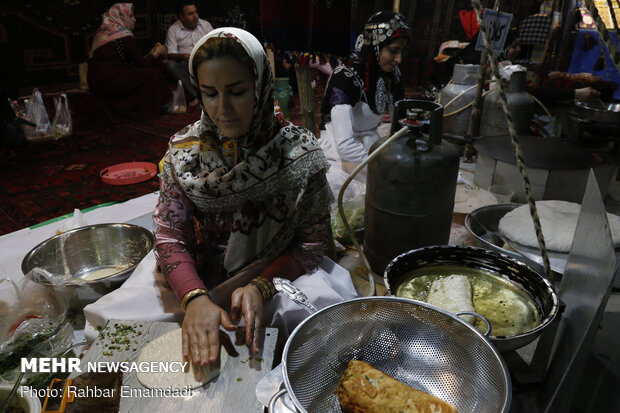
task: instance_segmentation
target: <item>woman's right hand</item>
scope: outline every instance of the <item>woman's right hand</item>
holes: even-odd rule
[[[182,347],[183,357],[187,359],[191,358],[196,365],[203,365],[216,362],[219,358],[220,345],[219,336],[219,329],[220,325],[230,331],[234,331],[236,327],[232,323],[227,313],[220,307],[213,303],[207,295],[202,295],[191,300],[186,307],[186,311],[182,326]]]

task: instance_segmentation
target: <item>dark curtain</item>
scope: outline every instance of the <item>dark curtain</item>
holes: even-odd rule
[[[329,53],[346,57],[350,51],[350,36],[351,2],[346,0],[260,0],[260,15],[263,34],[266,41],[273,44],[277,49],[289,51]]]

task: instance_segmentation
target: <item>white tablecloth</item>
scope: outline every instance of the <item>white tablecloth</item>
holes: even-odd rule
[[[152,251],[142,261],[128,280],[118,289],[85,308],[84,312],[87,320],[84,332],[88,340],[96,338],[95,326],[103,325],[110,319],[135,319],[153,321],[181,321],[183,315],[176,297],[167,285],[162,275],[155,270],[155,258]],[[78,223],[72,216],[34,229],[26,228],[0,237],[0,278],[8,277],[20,285],[24,277],[21,271],[21,261],[30,250],[41,242],[56,234],[59,229],[66,230],[73,226],[89,225],[105,223],[121,223],[130,222],[152,229],[152,215],[159,195],[155,192],[123,203],[98,208],[82,214],[82,222]],[[319,309],[331,304],[358,296],[348,271],[325,257],[322,267],[311,275],[305,275],[297,279],[294,284],[304,291],[314,305]],[[271,325],[279,327],[283,335],[289,332],[302,320],[309,315],[307,311],[280,294],[272,299],[265,308],[266,320],[271,319]],[[83,337],[82,330],[75,332],[78,340]]]
[[[96,327],[103,326],[111,319],[181,322],[183,315],[178,298],[170,288],[161,273],[156,270],[155,254],[151,251],[136,268],[128,280],[118,289],[104,296],[97,301],[85,307],[84,312],[86,318],[85,337],[91,343],[98,335]],[[301,276],[293,284],[303,291],[311,302],[319,309],[338,302],[356,297],[357,293],[347,270],[325,257],[320,267],[314,273]],[[269,326],[277,327],[285,337],[304,319],[310,315],[308,311],[281,294],[277,294],[265,305],[263,321]]]
[[[54,235],[58,229],[65,228],[72,222],[73,218],[69,217],[34,229],[26,228],[0,236],[0,278],[7,277],[18,283],[23,279],[21,263],[25,255],[34,247]],[[95,209],[85,213],[82,217],[87,225],[106,223],[124,223],[153,212],[158,198],[158,191],[121,203]]]

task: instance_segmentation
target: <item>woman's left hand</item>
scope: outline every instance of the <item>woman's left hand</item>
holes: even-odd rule
[[[259,341],[261,321],[263,306],[263,298],[257,287],[251,285],[247,285],[236,289],[231,296],[231,316],[233,320],[239,320],[241,315],[244,317],[246,326],[246,343],[251,346],[252,351],[255,355],[259,353]]]

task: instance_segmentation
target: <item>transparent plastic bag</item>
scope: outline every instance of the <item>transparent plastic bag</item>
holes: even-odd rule
[[[39,267],[34,267],[23,279],[19,288],[18,299],[14,307],[12,320],[8,321],[9,326],[8,335],[11,335],[13,331],[22,323],[26,320],[33,318],[46,319],[55,319],[64,317],[69,307],[69,294],[70,290],[64,285],[61,277],[55,277]]]
[[[179,80],[176,89],[173,93],[172,101],[172,105],[169,111],[171,113],[179,114],[182,113],[186,113],[187,109],[187,104],[183,87],[181,80]]]
[[[3,322],[9,326],[6,335],[0,342],[0,377],[3,381],[14,382],[18,379],[20,371],[20,361],[22,357],[26,357],[41,345],[47,349],[45,353],[39,354],[38,357],[53,357],[55,350],[64,349],[71,345],[73,338],[73,329],[67,321],[68,300],[67,289],[56,277],[52,277],[47,271],[37,267],[27,274],[21,283],[20,291],[15,293],[18,297],[17,303],[14,307],[10,317]],[[34,374],[25,374],[23,380],[28,381]]]
[[[358,232],[364,229],[364,214],[365,192],[366,188],[364,184],[355,179],[350,182],[345,191],[342,203],[345,216],[349,225],[354,232]],[[337,201],[340,189],[349,175],[345,172],[332,167],[328,172],[327,178],[335,198],[336,202],[332,205],[331,214],[331,225],[334,238],[345,243],[352,243],[340,216]]]
[[[11,107],[16,117],[17,118],[22,120],[27,121],[27,110],[25,102],[21,102],[17,100],[13,100],[9,99],[9,104]]]
[[[76,208],[73,213],[73,217],[63,220],[59,223],[63,224],[55,230],[51,235],[57,235],[70,230],[82,227],[88,225],[84,215],[80,210]]]
[[[54,97],[55,111],[56,111],[54,119],[52,125],[52,131],[53,129],[55,140],[72,134],[72,117],[69,108],[67,96],[64,92],[58,96]]]
[[[31,97],[31,98],[24,102],[26,106],[26,120],[33,125],[23,125],[23,131],[27,140],[35,140],[49,138],[52,136],[52,127],[43,100],[42,96],[39,90],[35,88]]]
[[[21,292],[16,283],[9,278],[0,279],[0,344],[5,340],[14,321],[15,320],[21,298]]]
[[[57,372],[41,373],[26,371],[20,379],[21,367],[21,358],[34,359],[42,357],[58,358],[63,357],[75,357],[75,354],[69,354],[67,350],[73,348],[73,328],[66,318],[56,319],[39,319],[35,318],[27,320],[17,328],[11,338],[0,345],[0,381],[13,384],[19,378],[22,385],[40,389],[46,388],[53,377],[58,377],[63,374]]]

